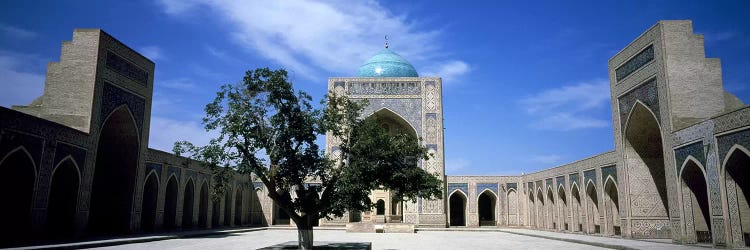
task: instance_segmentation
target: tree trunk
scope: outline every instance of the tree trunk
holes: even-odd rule
[[[309,250],[313,249],[314,238],[313,237],[313,229],[312,216],[305,216],[300,219],[301,223],[297,223],[298,235],[298,248],[300,249]]]

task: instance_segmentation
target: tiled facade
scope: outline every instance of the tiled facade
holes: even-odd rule
[[[374,77],[329,78],[328,89],[358,99],[369,99],[365,115],[383,112],[415,132],[435,156],[419,166],[443,178],[445,190],[443,199],[419,201],[403,205],[403,222],[426,226],[448,227],[509,226],[637,238],[667,238],[679,243],[703,243],[734,248],[747,247],[750,236],[750,210],[747,195],[750,191],[750,109],[722,89],[720,61],[705,57],[702,35],[693,34],[691,21],[660,21],[609,60],[614,150],[567,164],[520,176],[446,176],[443,139],[442,79],[437,77]],[[152,62],[100,30],[75,30],[72,41],[63,42],[60,62],[49,64],[44,95],[27,106],[16,106],[12,109],[0,108],[0,164],[7,179],[0,188],[6,200],[0,214],[15,230],[4,237],[0,247],[32,241],[54,240],[66,231],[71,237],[240,225],[269,225],[290,223],[274,205],[262,184],[237,175],[226,193],[219,194],[213,190],[211,173],[188,159],[148,148],[154,66]],[[336,226],[349,222],[348,215],[343,218],[320,222],[322,226]],[[335,157],[337,139],[327,137],[326,152]]]

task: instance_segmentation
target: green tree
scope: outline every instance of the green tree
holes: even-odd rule
[[[227,190],[226,185],[233,172],[250,175],[253,180],[260,180],[268,190],[269,196],[297,224],[299,249],[311,249],[313,244],[313,225],[318,219],[344,216],[345,212],[369,211],[375,204],[368,198],[372,189],[383,189],[391,191],[398,201],[413,201],[419,198],[433,199],[441,197],[441,184],[438,178],[418,167],[419,160],[427,160],[429,155],[416,136],[408,133],[391,133],[381,126],[382,118],[375,115],[366,118],[362,117],[362,110],[368,104],[364,101],[354,101],[331,92],[321,102],[322,109],[313,108],[310,96],[303,92],[295,93],[285,70],[272,70],[262,68],[247,72],[241,82],[222,86],[215,99],[205,107],[203,122],[207,131],[218,131],[218,136],[204,146],[197,146],[185,141],[175,142],[175,154],[187,154],[214,170],[214,182],[215,198]],[[326,156],[315,142],[318,136],[327,132],[339,141],[337,157]]]

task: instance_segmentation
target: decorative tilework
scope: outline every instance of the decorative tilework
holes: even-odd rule
[[[682,169],[682,166],[688,156],[693,156],[698,160],[701,165],[706,166],[705,154],[704,154],[702,142],[697,142],[686,146],[684,146],[674,150],[675,154],[675,165],[676,171],[679,175]]]
[[[369,105],[363,110],[362,114],[370,116],[369,115],[374,113],[384,108],[388,109],[399,115],[404,119],[415,129],[418,136],[422,136],[422,129],[421,100],[416,98],[404,99],[369,98]],[[359,100],[361,99],[351,98],[354,100]]]
[[[579,177],[578,173],[574,173],[569,175],[569,180],[571,187],[573,184],[574,183],[579,183]],[[580,184],[577,185],[580,186]]]
[[[476,193],[477,195],[481,193],[483,190],[488,189],[491,191],[493,191],[495,195],[498,195],[498,184],[496,183],[477,183],[476,186]]]
[[[34,136],[26,134],[20,133],[10,130],[3,130],[0,136],[0,157],[3,157],[11,151],[15,149],[20,146],[22,146],[26,149],[33,159],[35,167],[39,169],[44,148],[44,139]]]
[[[181,174],[180,168],[172,166],[167,166],[167,171],[166,175],[168,179],[173,173],[178,180],[180,179],[180,172]]]
[[[67,143],[58,142],[56,146],[55,153],[54,163],[55,165],[59,164],[61,160],[69,155],[72,157],[79,169],[79,171],[83,171],[83,167],[85,166],[86,156],[87,151],[85,149],[67,144]]]
[[[254,189],[259,190],[265,189],[264,188],[264,184],[261,182],[253,182],[253,185]]]
[[[449,194],[453,192],[455,190],[461,190],[464,194],[468,195],[469,194],[468,190],[468,183],[448,183],[448,192]],[[421,209],[421,206],[420,207]]]
[[[564,185],[565,177],[563,176],[557,176],[555,182],[556,180],[556,184],[555,184],[558,188],[561,185],[565,186]]]
[[[639,69],[646,64],[654,59],[654,50],[653,45],[650,45],[644,49],[635,56],[629,60],[624,64],[616,69],[616,78],[618,82],[623,79]]]
[[[718,158],[720,163],[722,163],[726,157],[726,155],[733,145],[737,144],[742,146],[750,150],[750,130],[743,130],[736,132],[719,136],[717,137],[718,147]]]
[[[144,169],[144,173],[147,175],[151,170],[154,170],[156,172],[157,176],[160,176],[161,174],[162,169],[162,165],[157,163],[148,162],[147,161]]]
[[[509,189],[516,189],[517,191],[517,183],[506,183],[506,187]]]
[[[632,90],[618,99],[619,104],[621,128],[623,128],[623,134],[625,129],[625,124],[629,116],[630,111],[637,100],[645,104],[654,114],[659,122],[660,120],[660,113],[656,77],[646,82]]]
[[[549,188],[553,188],[554,190],[553,182],[552,178],[548,178],[547,180],[546,178],[545,184],[546,182],[545,190]]]
[[[347,85],[348,94],[353,95],[417,95],[421,93],[421,83],[416,81],[404,82],[357,82],[353,81],[346,83]]]
[[[115,54],[114,52],[108,51],[106,61],[106,66],[112,70],[120,74],[129,78],[139,84],[146,86],[149,78],[148,72],[129,62],[125,59]]]
[[[145,101],[144,99],[113,85],[106,82],[103,84],[103,94],[100,112],[101,119],[100,120],[100,126],[102,126],[109,114],[122,105],[127,105],[131,112],[136,123],[138,134],[142,135],[144,119]]]
[[[584,171],[584,183],[587,184],[589,180],[593,181],[595,185],[598,183],[596,179],[596,174],[595,170],[587,170],[589,171]]]
[[[602,182],[603,184],[606,180],[608,176],[612,176],[612,177],[616,183],[618,181],[617,172],[616,166],[612,165],[614,166],[609,166],[603,167],[601,168],[602,176]]]

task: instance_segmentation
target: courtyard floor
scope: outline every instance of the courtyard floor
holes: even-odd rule
[[[356,242],[372,242],[373,249],[523,249],[527,250],[536,249],[556,250],[562,249],[704,249],[703,247],[679,245],[663,242],[643,241],[604,237],[523,229],[503,228],[480,229],[423,231],[413,234],[346,233],[342,230],[315,230],[315,241]],[[296,240],[297,234],[295,230],[283,229],[271,229],[254,231],[239,231],[207,236],[169,239],[163,240],[103,247],[100,249],[196,249],[200,250],[217,249],[256,249],[290,241]]]

